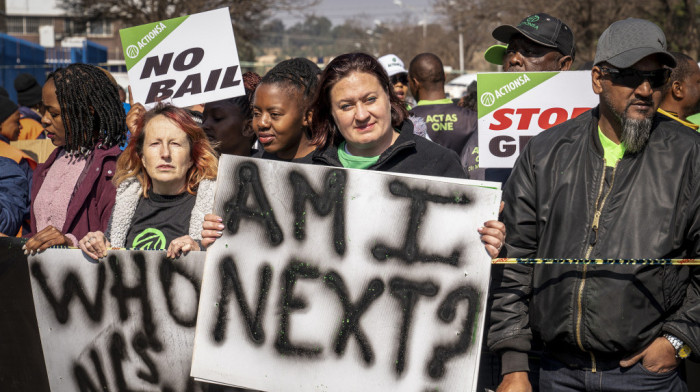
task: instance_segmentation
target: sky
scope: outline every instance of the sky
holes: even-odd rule
[[[320,0],[317,5],[308,9],[293,13],[287,12],[276,12],[272,18],[279,18],[289,27],[304,20],[304,14],[315,14],[319,16],[326,16],[335,25],[343,24],[345,20],[355,17],[359,17],[372,23],[376,20],[382,22],[399,19],[407,15],[412,19],[418,22],[425,18],[428,23],[434,21],[435,17],[432,6],[432,0]],[[57,0],[6,0],[7,14],[59,15],[64,12],[56,6]]]
[[[383,22],[395,19],[405,13],[409,14],[417,21],[427,17],[429,23],[435,17],[432,11],[432,0],[321,0],[318,5],[310,8],[302,13],[310,14],[314,13],[318,16],[324,16],[330,19],[334,25],[342,24],[345,20],[353,17],[358,16],[364,19],[370,18],[372,21],[377,20]],[[287,27],[305,19],[301,13],[297,13],[279,12],[272,17],[281,19]],[[395,1],[402,4],[401,6],[395,4]]]

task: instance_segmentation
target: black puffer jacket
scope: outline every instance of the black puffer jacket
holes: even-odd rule
[[[383,152],[377,162],[368,169],[373,170],[409,174],[461,178],[467,178],[458,156],[455,152],[414,134],[412,122],[407,120],[403,122],[399,136],[392,146]],[[303,158],[294,161],[301,163],[307,163],[331,166],[342,167],[337,151],[337,146],[331,145],[322,150],[317,150]]]
[[[638,154],[626,154],[615,167],[606,169],[597,130],[598,108],[546,131],[532,139],[521,154],[504,191],[505,209],[502,216],[508,232],[504,256],[530,258],[697,258],[700,254],[700,135],[674,121],[656,115],[648,145]],[[494,270],[492,286],[493,304],[488,342],[490,348],[502,353],[504,373],[528,369],[526,354],[534,332],[542,338],[547,350],[565,360],[568,355],[586,358],[595,369],[595,361],[612,363],[644,347],[664,332],[672,333],[690,346],[696,356],[700,351],[700,268],[686,266],[515,265]]]

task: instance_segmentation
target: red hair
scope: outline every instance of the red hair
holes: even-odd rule
[[[136,128],[132,134],[128,145],[119,157],[117,163],[117,170],[113,180],[114,184],[118,187],[127,178],[136,177],[143,189],[143,196],[147,198],[147,192],[151,186],[151,180],[144,167],[141,160],[146,126],[153,119],[158,116],[163,116],[170,120],[187,135],[190,145],[190,155],[193,165],[187,172],[186,187],[187,193],[196,194],[197,187],[202,180],[207,179],[212,180],[216,178],[218,167],[218,160],[215,153],[202,128],[193,119],[187,110],[167,104],[159,103],[156,107],[145,113],[137,122]]]

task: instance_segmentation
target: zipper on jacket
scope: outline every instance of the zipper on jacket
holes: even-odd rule
[[[605,180],[605,172],[607,168],[605,164],[605,159],[603,159],[604,167],[596,200],[594,217],[588,239],[588,246],[584,257],[588,259],[593,249],[597,242],[599,223],[604,205],[613,188],[618,160],[613,167],[611,182],[608,190],[601,199],[604,188]],[[581,335],[582,311],[582,301],[583,293],[586,281],[587,268],[587,264],[583,265],[582,276],[577,295],[577,305],[576,338],[577,344],[580,350],[587,352],[583,345]],[[591,372],[597,372],[595,355],[591,352],[588,352],[591,357],[592,367]]]

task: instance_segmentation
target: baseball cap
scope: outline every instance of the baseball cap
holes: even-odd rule
[[[612,23],[603,33],[598,40],[594,65],[606,62],[618,68],[628,68],[647,56],[656,54],[662,63],[670,67],[676,67],[676,60],[667,50],[667,42],[664,33],[657,25],[650,21],[641,19],[629,18]]]
[[[387,73],[389,77],[401,73],[406,73],[408,72],[405,68],[403,61],[394,54],[387,54],[377,59]]]
[[[575,49],[573,32],[564,22],[546,13],[538,13],[529,16],[521,21],[517,26],[507,25],[503,25],[498,27],[492,32],[492,36],[501,42],[508,43],[514,34],[521,34],[528,39],[543,46],[554,48],[563,54],[575,58]],[[485,53],[486,60],[497,65],[501,65],[506,51],[506,46],[500,45],[496,45],[489,48]]]

